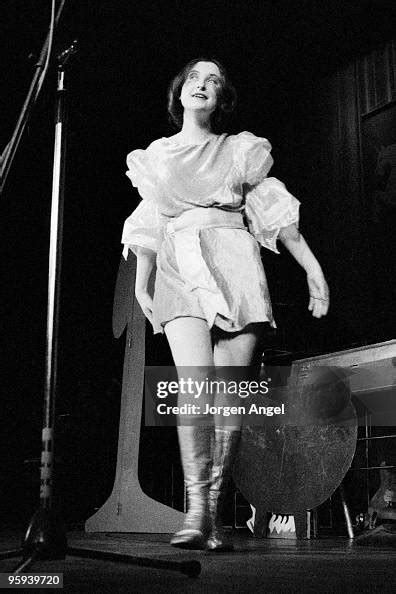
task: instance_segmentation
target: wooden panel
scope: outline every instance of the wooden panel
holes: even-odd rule
[[[392,101],[396,96],[396,91],[395,82],[396,78],[395,73],[396,64],[395,60],[396,52],[396,42],[392,41],[387,44],[374,50],[366,56],[359,58],[358,63],[360,109],[362,114],[368,113]]]

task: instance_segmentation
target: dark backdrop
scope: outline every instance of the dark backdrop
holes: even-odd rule
[[[302,229],[324,267],[332,292],[332,309],[326,320],[312,320],[306,310],[307,298],[304,275],[287,254],[263,254],[280,329],[278,335],[270,337],[273,346],[287,348],[300,357],[394,338],[391,301],[376,305],[382,278],[371,247],[382,230],[369,225],[369,210],[362,185],[361,123],[364,88],[387,88],[394,98],[394,55],[390,50],[383,59],[391,64],[370,79],[359,76],[359,66],[374,50],[390,42],[395,26],[393,2],[338,1],[256,2],[142,0],[131,2],[69,0],[58,32],[55,53],[78,37],[81,46],[70,73],[69,119],[61,308],[58,407],[58,465],[68,518],[83,519],[108,495],[114,474],[123,350],[123,340],[114,341],[111,330],[112,298],[121,250],[120,239],[123,221],[140,200],[125,176],[125,154],[173,131],[166,121],[165,94],[169,80],[189,58],[213,54],[227,65],[239,93],[239,105],[229,132],[246,129],[271,139],[275,161],[274,172],[302,202]],[[3,296],[3,404],[1,413],[3,489],[3,517],[28,517],[36,499],[43,382],[55,76],[51,71],[21,144],[1,202],[1,260],[4,265]],[[1,148],[8,142],[29,85],[49,21],[50,2],[42,0],[3,0],[0,5],[2,53]],[[147,334],[148,364],[159,364],[171,361],[164,338]],[[143,462],[157,439],[146,433],[142,450]],[[151,467],[157,456],[150,455]]]

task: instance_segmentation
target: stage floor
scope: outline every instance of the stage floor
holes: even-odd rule
[[[68,532],[69,547],[81,547],[154,559],[178,561],[187,560],[198,560],[202,567],[200,577],[190,578],[177,571],[147,568],[107,561],[68,556],[64,561],[39,561],[31,568],[30,572],[64,572],[64,592],[116,593],[121,592],[254,592],[351,592],[393,592],[396,581],[396,549],[389,546],[357,546],[355,542],[340,538],[298,541],[282,539],[256,539],[246,532],[238,531],[234,536],[235,552],[216,554],[207,552],[178,550],[169,545],[169,535],[103,533],[89,534],[79,531]],[[9,550],[20,544],[23,533],[7,531],[0,536],[0,551]],[[0,562],[0,572],[9,572],[16,566],[16,560],[8,559]]]

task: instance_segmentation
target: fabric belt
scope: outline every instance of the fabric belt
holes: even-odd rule
[[[207,228],[214,227],[237,228],[246,229],[243,220],[242,214],[239,212],[234,212],[218,209],[220,208],[209,208],[197,207],[192,209],[191,209],[172,219],[165,226],[166,232],[171,235],[177,231],[187,228]]]
[[[174,244],[176,261],[181,275],[189,291],[194,291],[210,327],[213,325],[216,315],[220,314],[227,318],[231,318],[231,312],[222,292],[216,282],[204,259],[201,249],[200,230],[210,228],[230,228],[247,230],[241,213],[226,211],[216,208],[206,208],[198,207],[187,211],[178,217],[173,219],[165,225],[165,238],[171,240]]]

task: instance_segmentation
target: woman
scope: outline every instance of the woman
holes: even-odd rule
[[[275,326],[264,272],[261,261],[259,243],[277,253],[276,242],[279,238],[306,272],[310,296],[308,308],[314,317],[319,318],[328,312],[329,291],[320,266],[297,228],[299,203],[276,178],[267,178],[272,163],[270,142],[247,132],[229,136],[223,130],[225,116],[234,108],[236,95],[223,66],[215,59],[199,58],[188,63],[170,84],[168,112],[180,131],[173,136],[156,140],[145,150],[135,150],[127,156],[128,175],[143,199],[125,223],[122,240],[125,246],[124,257],[131,248],[137,256],[136,297],[144,313],[157,332],[165,332],[180,376],[185,375],[187,367],[194,379],[204,379],[211,367],[228,368],[250,366],[265,324]],[[179,421],[178,434],[189,505],[183,529],[174,535],[170,543],[183,548],[221,550],[232,548],[220,530],[218,516],[239,438],[240,418],[236,417],[227,426],[219,414],[214,419],[214,425],[186,415]],[[230,396],[224,394],[201,394],[199,403],[228,401]],[[157,266],[154,299],[150,297],[146,287],[155,262]]]

